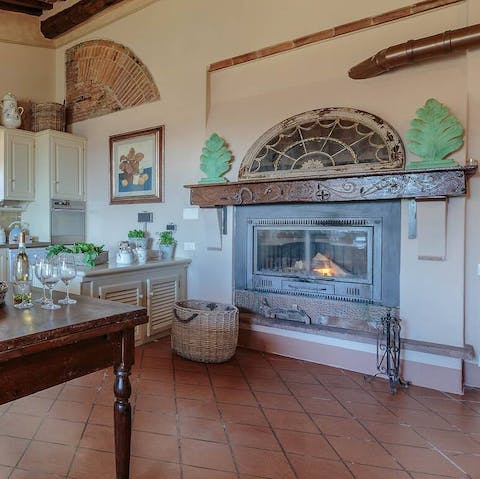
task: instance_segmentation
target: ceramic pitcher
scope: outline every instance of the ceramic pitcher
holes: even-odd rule
[[[2,124],[7,128],[18,128],[21,124],[21,116],[25,110],[21,107],[18,107],[16,98],[13,94],[9,92],[3,98],[1,102],[2,110]]]

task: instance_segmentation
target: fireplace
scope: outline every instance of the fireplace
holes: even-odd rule
[[[397,308],[399,304],[400,233],[400,201],[378,201],[374,202],[340,203],[311,205],[300,204],[290,205],[281,204],[266,206],[261,205],[236,208],[235,217],[235,246],[234,259],[236,304],[245,311],[271,318],[298,321],[309,324],[357,324],[358,329],[368,329],[365,324],[375,322],[389,308]]]
[[[288,294],[304,294],[344,299],[367,300],[381,300],[381,274],[382,218],[264,218],[248,220],[247,249],[248,266],[247,275],[247,288],[253,290],[262,290]]]

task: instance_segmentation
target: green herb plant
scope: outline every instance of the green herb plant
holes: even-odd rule
[[[160,245],[173,246],[177,245],[177,240],[174,239],[171,231],[164,231],[160,233],[156,233],[158,236],[158,242]]]
[[[145,237],[145,233],[143,230],[135,229],[134,230],[130,230],[128,233],[128,238],[143,238]]]
[[[55,256],[62,253],[83,254],[83,263],[88,266],[95,266],[95,260],[100,253],[104,251],[104,245],[97,246],[92,243],[78,242],[80,243],[75,243],[72,247],[68,247],[63,245],[52,245],[47,248],[47,258]]]

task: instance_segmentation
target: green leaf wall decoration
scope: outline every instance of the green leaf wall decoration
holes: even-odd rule
[[[416,111],[417,118],[413,119],[410,124],[411,128],[406,132],[407,140],[407,146],[409,151],[422,158],[422,161],[415,161],[407,164],[406,169],[434,168],[443,167],[457,166],[457,163],[451,159],[445,159],[448,155],[462,147],[464,142],[463,137],[464,133],[464,129],[455,117],[449,113],[448,108],[433,98],[426,101],[424,106]]]
[[[221,176],[229,170],[232,158],[232,154],[225,145],[225,141],[214,132],[205,143],[200,160],[200,169],[206,174],[205,178],[200,179],[199,183],[213,183],[226,182],[229,181]]]

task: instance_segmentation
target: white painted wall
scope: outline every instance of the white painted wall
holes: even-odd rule
[[[0,76],[0,99],[9,91],[15,94],[18,99],[28,99],[37,102],[53,101],[55,94],[55,51],[49,48],[37,47],[4,42],[0,41],[0,65],[2,65]],[[3,21],[0,14],[0,22]]]
[[[365,81],[354,81],[347,78],[348,68],[384,47],[407,40],[433,34],[480,21],[480,14],[474,0],[314,45],[212,74],[207,82],[206,68],[209,63],[360,18],[412,3],[398,0],[353,2],[349,0],[330,2],[314,0],[242,0],[162,0],[126,18],[121,19],[81,39],[106,38],[125,44],[148,66],[158,86],[162,100],[158,102],[75,124],[72,132],[88,137],[88,238],[112,249],[136,223],[136,213],[143,210],[153,211],[155,220],[151,232],[160,231],[170,220],[178,225],[179,255],[185,255],[181,245],[186,241],[197,243],[189,276],[189,296],[231,301],[232,215],[229,209],[229,234],[223,238],[223,251],[207,251],[211,236],[203,212],[200,220],[188,221],[182,219],[182,209],[189,205],[188,192],[182,186],[200,179],[199,158],[203,142],[213,130],[227,139],[236,159],[228,178],[235,179],[243,155],[258,136],[278,121],[300,112],[321,107],[343,105],[368,110],[389,121],[404,138],[414,111],[432,96],[445,103],[467,128],[468,154],[473,157],[478,148],[476,131],[480,99],[477,89],[480,66],[479,50],[401,70]],[[465,308],[467,341],[480,348],[478,279],[472,268],[480,259],[477,246],[480,185],[474,178],[465,216],[465,199],[455,199],[449,203],[447,257],[445,262],[427,262],[416,259],[416,240],[402,239],[401,307],[406,336],[456,345],[463,345]],[[159,124],[166,124],[165,160],[165,204],[109,206],[109,171],[108,136]],[[70,44],[56,51],[55,98],[61,102],[65,96],[64,53]],[[467,148],[453,156],[460,161],[465,159]],[[405,209],[401,225],[406,228]],[[464,302],[464,279],[468,303]],[[467,233],[465,253],[464,229]]]

